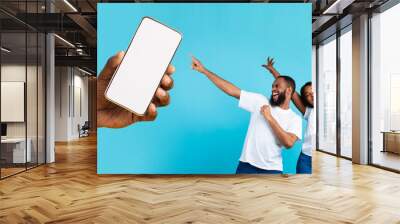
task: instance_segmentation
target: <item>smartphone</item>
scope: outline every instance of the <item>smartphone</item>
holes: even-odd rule
[[[115,71],[113,76],[105,92],[106,99],[131,112],[140,116],[144,115],[151,102],[165,72],[173,57],[182,39],[182,34],[158,21],[149,17],[144,17],[138,27],[120,64]]]

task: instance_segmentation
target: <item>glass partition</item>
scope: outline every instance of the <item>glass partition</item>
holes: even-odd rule
[[[371,84],[371,97],[370,101],[371,107],[371,112],[370,116],[371,124],[370,128],[372,145],[371,152],[371,160],[372,164],[395,170],[400,171],[400,101],[398,96],[400,95],[400,65],[399,61],[400,43],[400,36],[398,23],[400,20],[400,4],[398,4],[382,13],[374,15],[371,19],[372,61]]]
[[[45,57],[46,59],[45,46],[46,42],[44,34],[32,27],[22,22],[17,20],[8,14],[0,13],[0,44],[1,48],[0,65],[0,79],[1,83],[0,88],[1,92],[0,103],[1,138],[0,151],[0,178],[4,178],[36,166],[45,163],[45,68]],[[32,13],[38,13],[43,11],[44,1],[1,1],[0,6],[13,10],[20,16],[25,12]],[[8,23],[2,23],[5,19]]]
[[[340,38],[340,102],[340,154],[345,157],[352,158],[352,36],[351,25],[342,31]]]
[[[319,45],[318,50],[318,113],[318,149],[327,152],[336,154],[336,91],[336,75],[337,77],[336,68],[336,37],[335,35]]]
[[[26,170],[26,162],[30,162],[31,151],[26,148],[26,101],[26,79],[27,69],[26,62],[27,58],[26,45],[26,32],[4,33],[1,34],[1,45],[2,49],[1,56],[1,118],[2,127],[1,154],[2,167],[1,174],[4,177]]]

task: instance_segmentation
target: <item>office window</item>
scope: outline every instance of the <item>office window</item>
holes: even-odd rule
[[[372,163],[381,166],[397,170],[400,170],[400,105],[399,101],[400,91],[400,65],[399,61],[400,43],[400,35],[398,23],[400,20],[400,4],[398,4],[382,13],[373,15],[371,22],[372,42],[371,57],[372,61],[371,86],[371,97],[370,101],[371,107],[371,123],[372,151],[371,155]]]
[[[333,36],[318,46],[318,54],[318,122],[318,149],[332,153],[336,153],[336,83],[336,36]]]
[[[341,156],[352,158],[352,38],[351,25],[342,31],[340,38],[340,94],[339,92],[340,100],[340,150]]]

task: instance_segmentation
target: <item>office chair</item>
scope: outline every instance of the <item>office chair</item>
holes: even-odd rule
[[[90,127],[89,121],[85,121],[84,125],[81,128],[79,124],[78,125],[79,138],[83,137],[87,137],[89,135],[89,131]]]

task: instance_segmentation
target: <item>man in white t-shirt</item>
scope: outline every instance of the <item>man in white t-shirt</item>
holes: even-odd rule
[[[303,115],[303,117],[307,122],[307,127],[305,132],[302,150],[299,156],[296,168],[296,173],[305,174],[312,174],[312,152],[316,147],[315,143],[316,137],[316,122],[314,110],[314,96],[311,82],[308,82],[303,85],[299,95],[296,91],[292,96],[292,99],[294,104],[297,108]],[[273,58],[268,58],[266,64],[262,65],[264,67],[277,79],[281,77],[280,73],[274,68],[274,62]]]
[[[282,149],[285,148],[289,149],[294,145],[297,140],[301,139],[302,131],[301,118],[291,110],[289,106],[292,94],[295,92],[295,84],[294,80],[287,76],[282,76],[273,83],[272,88],[272,92],[270,100],[260,94],[248,92],[240,89],[236,86],[218,76],[204,67],[199,60],[193,57],[192,60],[192,68],[198,72],[202,73],[220,89],[227,94],[238,99],[239,99],[239,107],[251,113],[250,122],[239,163],[236,173],[264,173],[277,174],[282,173],[283,168],[282,157]]]

